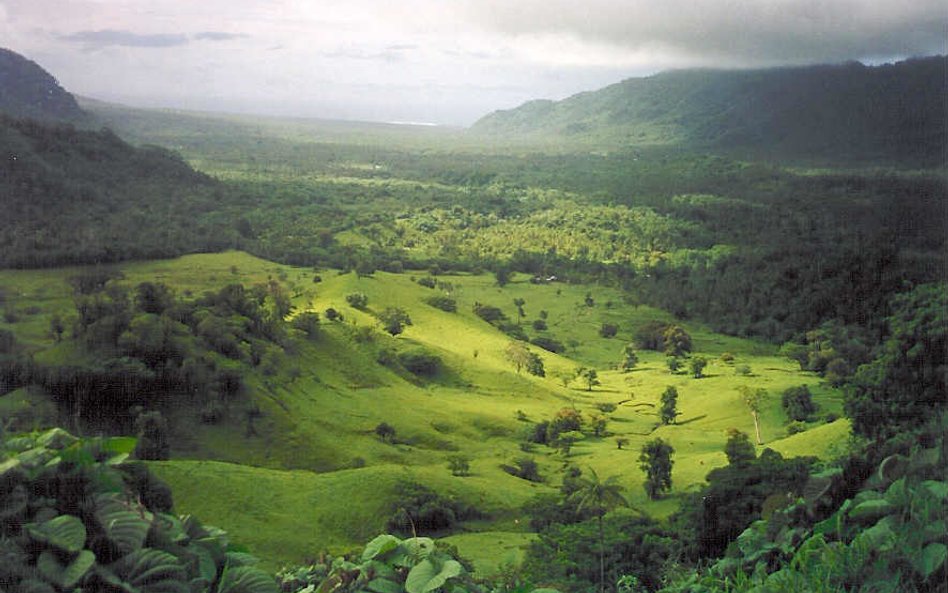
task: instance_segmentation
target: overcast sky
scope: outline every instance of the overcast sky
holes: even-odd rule
[[[873,63],[948,52],[948,2],[944,0],[159,0],[0,0],[0,45],[23,54],[51,72],[69,92],[132,105],[386,121],[411,121],[466,125],[492,110],[512,107],[536,97],[557,99],[632,77],[680,67],[749,67],[858,60]]]

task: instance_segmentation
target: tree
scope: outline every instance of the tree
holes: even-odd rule
[[[682,364],[681,359],[675,356],[671,356],[666,359],[666,364],[672,374],[676,374],[681,367]]]
[[[690,336],[684,329],[677,325],[667,327],[664,332],[663,337],[664,352],[668,356],[682,356],[692,350],[692,341]]]
[[[530,352],[523,343],[515,341],[511,341],[507,346],[504,351],[507,360],[513,364],[519,374],[523,368],[527,365],[530,360]]]
[[[666,425],[674,423],[678,414],[677,407],[678,390],[673,386],[667,386],[661,397],[661,404],[660,415],[662,424]]]
[[[517,309],[518,321],[518,325],[520,325],[523,317],[526,315],[524,309],[525,299],[521,298],[514,298],[513,303]]]
[[[363,293],[350,293],[345,297],[348,304],[352,307],[359,310],[365,310],[368,302],[368,297]]]
[[[294,328],[303,332],[310,338],[314,338],[318,334],[319,328],[319,314],[315,311],[306,311],[296,315],[292,320],[292,324]]]
[[[587,391],[592,391],[593,387],[602,384],[598,379],[598,374],[596,370],[591,368],[589,369],[584,369],[581,375],[583,379],[587,386]]]
[[[623,446],[628,445],[629,441],[629,439],[625,437],[617,437],[615,440],[617,447],[620,451],[623,447]]]
[[[605,435],[607,426],[608,419],[602,414],[595,413],[590,415],[589,424],[594,436],[601,437]]]
[[[387,307],[378,317],[384,330],[393,336],[400,334],[404,331],[404,327],[412,324],[411,320],[407,312],[400,308],[394,307]]]
[[[159,411],[140,413],[135,422],[138,433],[138,440],[135,447],[134,455],[137,459],[146,460],[167,460],[170,456],[170,444],[168,440],[168,423]]]
[[[760,432],[759,416],[763,402],[767,394],[766,390],[760,388],[754,389],[748,386],[740,386],[739,389],[742,395],[745,404],[749,410],[754,420],[757,446],[763,444]]]
[[[470,461],[467,457],[460,455],[455,455],[448,458],[448,466],[453,476],[467,476],[470,472]]]
[[[55,313],[50,320],[50,332],[57,343],[61,342],[63,334],[65,330],[65,325],[62,318],[59,313]]]
[[[599,331],[599,335],[604,338],[612,338],[617,334],[618,330],[618,326],[616,324],[606,323],[602,323]]]
[[[585,435],[581,432],[577,430],[571,430],[559,434],[556,440],[556,446],[563,455],[564,457],[568,457],[574,443],[584,439]]]
[[[638,363],[639,359],[634,349],[634,343],[630,343],[625,345],[622,352],[623,359],[620,366],[623,371],[627,372],[634,368]]]
[[[691,358],[689,362],[690,369],[694,378],[701,378],[703,375],[703,371],[706,367],[708,363],[707,359],[703,357],[694,356],[696,357]]]
[[[644,487],[649,498],[654,500],[660,497],[662,493],[671,489],[672,483],[671,475],[673,464],[672,456],[674,449],[669,443],[660,438],[656,438],[643,445],[639,459],[639,467],[646,475]]]
[[[375,427],[374,432],[378,438],[384,442],[389,443],[393,442],[395,438],[396,432],[395,428],[388,424],[389,423],[382,422]]]
[[[756,459],[756,451],[747,434],[735,428],[729,428],[727,431],[728,439],[724,448],[729,464],[734,465],[750,462]]]
[[[599,587],[600,593],[604,592],[605,584],[605,573],[604,564],[605,548],[603,526],[603,516],[610,510],[619,506],[627,506],[628,502],[622,495],[623,487],[619,484],[616,476],[611,476],[603,481],[593,469],[589,468],[590,477],[577,478],[580,486],[573,496],[580,501],[576,509],[580,512],[588,509],[594,513],[597,518],[599,537],[599,554],[600,572]]]
[[[545,377],[545,371],[542,358],[536,353],[528,351],[527,361],[525,365],[527,372],[533,375],[541,377]]]
[[[813,401],[811,393],[806,385],[788,388],[783,393],[781,399],[782,406],[790,420],[795,421],[807,421],[816,411],[816,406]]]
[[[921,424],[942,411],[948,402],[948,304],[948,292],[943,284],[920,285],[910,292],[893,299],[892,306],[893,313],[887,320],[889,337],[883,344],[877,357],[869,363],[861,366],[852,379],[844,404],[845,413],[852,418],[853,433],[875,439],[882,439],[901,430]]]
[[[510,269],[504,266],[499,266],[494,272],[496,284],[501,287],[505,286],[510,280],[512,274]]]

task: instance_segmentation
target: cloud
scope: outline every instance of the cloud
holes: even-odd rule
[[[585,0],[579,3],[574,0],[467,0],[462,9],[482,30],[511,38],[529,52],[532,44],[553,47],[571,41],[592,56],[600,56],[603,61],[658,56],[664,61],[692,65],[742,66],[837,61],[877,56],[910,56],[945,52],[948,48],[945,34],[948,21],[944,0],[915,0],[903,3],[874,0],[756,0],[752,3],[733,0],[667,0],[657,6],[653,0]],[[546,52],[550,60],[574,60],[563,45],[561,51]]]
[[[142,34],[124,30],[105,29],[99,30],[80,31],[60,36],[63,40],[82,44],[88,49],[96,49],[114,46],[146,48],[169,48],[183,46],[193,41],[203,41],[220,42],[250,37],[246,34],[215,31],[204,31],[189,35],[178,33],[166,33]]]
[[[90,48],[97,48],[113,46],[152,48],[165,48],[179,46],[189,43],[189,37],[183,34],[140,34],[129,31],[108,29],[93,31],[81,31],[61,36],[66,41],[81,43]]]
[[[250,36],[243,33],[234,33],[214,31],[204,31],[192,35],[192,39],[196,40],[219,41],[225,41],[246,38]]]

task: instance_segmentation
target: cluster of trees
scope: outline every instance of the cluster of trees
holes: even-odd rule
[[[248,288],[236,283],[192,299],[178,297],[170,287],[160,283],[144,282],[129,288],[110,272],[97,270],[72,279],[76,315],[71,321],[71,336],[90,354],[81,361],[21,366],[4,363],[4,376],[13,373],[18,384],[38,384],[54,397],[63,411],[79,423],[110,421],[109,430],[129,432],[140,408],[159,410],[182,403],[202,409],[201,418],[207,422],[221,421],[234,400],[243,392],[243,374],[248,367],[260,367],[265,374],[276,373],[284,347],[289,345],[293,328],[310,337],[318,331],[318,314],[302,314],[290,324],[285,321],[292,309],[288,293],[276,280]],[[53,318],[50,330],[61,339],[66,324],[62,319]],[[139,431],[156,435],[156,420],[152,419]]]

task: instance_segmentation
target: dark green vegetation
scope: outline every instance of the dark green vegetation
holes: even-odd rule
[[[79,439],[60,429],[2,440],[3,461],[0,465],[1,504],[0,590],[52,593],[63,591],[135,592],[273,593],[279,590],[272,576],[253,566],[257,559],[228,544],[227,534],[217,528],[203,527],[195,518],[170,515],[172,504],[169,488],[153,477],[142,463],[128,459],[136,440],[125,438]]]
[[[18,54],[0,47],[0,112],[16,117],[27,117],[44,120],[65,120],[74,121],[83,119],[85,115],[72,95],[63,89],[52,76],[37,64]]]
[[[487,148],[475,132],[138,111],[100,104],[87,106],[113,133],[3,117],[1,265],[24,268],[97,263],[74,269],[0,270],[0,411],[5,432],[67,424],[75,433],[136,434],[138,442],[120,441],[172,487],[179,507],[212,518],[260,555],[266,568],[302,563],[280,573],[285,591],[343,592],[526,591],[545,584],[567,591],[936,591],[946,575],[944,410],[946,395],[946,174],[937,158],[945,144],[944,120],[933,121],[932,100],[944,97],[943,57],[872,69],[853,66],[736,73],[684,72],[631,81],[552,106],[539,104],[495,118],[492,125],[535,126],[537,140],[565,133],[577,141]],[[244,555],[229,553],[217,531],[186,532],[164,488],[138,469],[105,499],[88,475],[113,475],[103,455],[58,461],[36,433],[4,447],[2,492],[15,493],[0,551],[28,571],[4,573],[3,590],[37,579],[33,590],[153,590],[134,573],[147,565],[171,583],[154,590],[226,591]],[[135,540],[131,549],[111,536],[110,504],[119,500]],[[157,261],[129,261],[232,248],[244,250]],[[788,168],[806,152],[822,170]],[[742,160],[751,150],[781,163]],[[629,142],[629,124],[644,134]],[[83,484],[80,496],[61,485]]]
[[[944,109],[948,61],[943,57],[930,57],[870,68],[857,63],[750,71],[685,70],[661,73],[647,78],[630,79],[594,92],[582,93],[558,102],[535,100],[516,109],[492,113],[474,124],[473,131],[492,137],[512,137],[523,143],[522,137],[554,138],[591,145],[639,145],[674,144],[735,153],[816,163],[839,163],[841,157],[856,163],[915,163],[943,165],[948,132]]]

